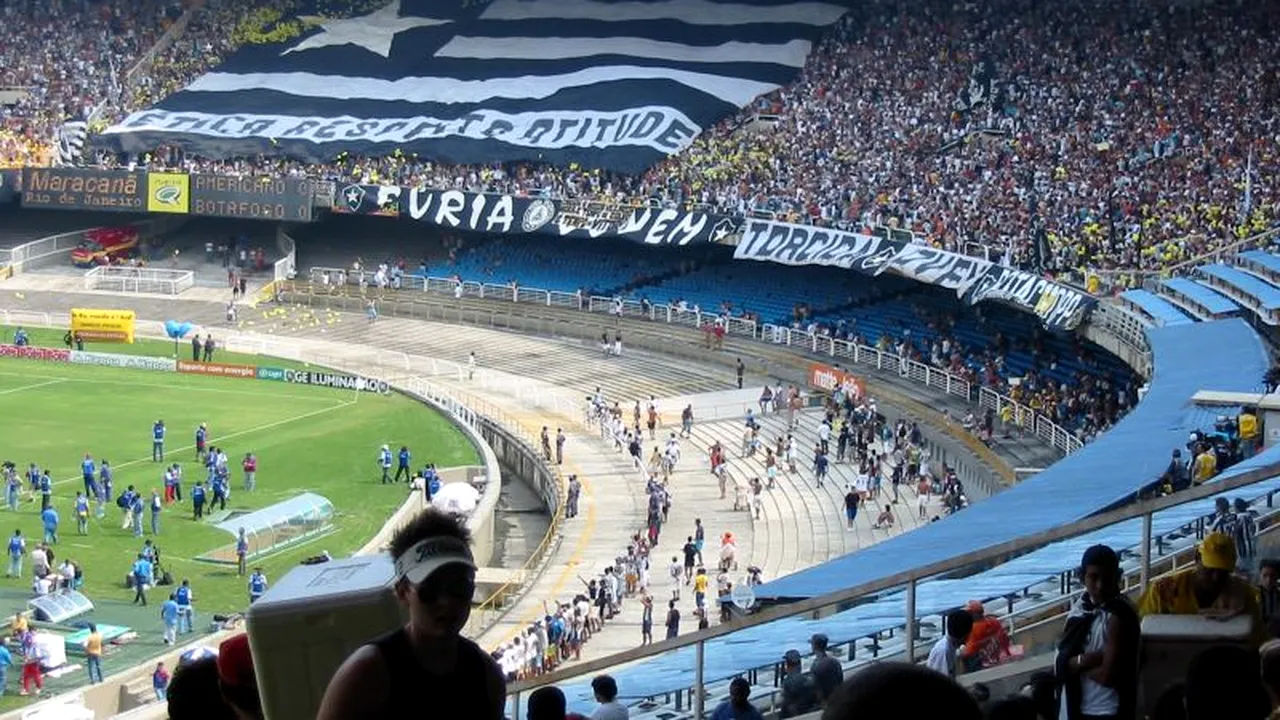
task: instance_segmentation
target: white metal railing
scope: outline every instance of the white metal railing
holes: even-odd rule
[[[177,295],[195,286],[194,271],[149,267],[115,266],[98,266],[86,271],[84,278],[84,287],[88,290],[104,290],[121,293],[153,293]]]
[[[80,230],[71,232],[58,234],[38,239],[10,249],[1,254],[2,263],[10,268],[12,274],[16,275],[28,270],[69,262],[69,253],[84,241],[87,230]]]
[[[606,297],[514,285],[458,281],[452,278],[405,276],[401,277],[401,289],[420,290],[434,294],[531,304],[642,319],[704,329],[719,322],[728,335],[751,338],[775,344],[795,347],[806,352],[895,373],[903,378],[973,403],[979,402],[978,387],[961,376],[869,346],[773,324],[759,324],[755,320],[707,312],[695,307],[681,307],[643,302],[617,297]],[[989,388],[983,388],[998,404],[997,410],[1010,404],[1016,416],[1028,418],[1024,427],[1034,428],[1036,434],[1065,455],[1077,450],[1084,444],[1074,434],[1033,409]],[[373,273],[333,267],[313,267],[308,271],[313,287],[341,292],[338,282],[341,276],[345,285],[370,285],[373,281]],[[1138,333],[1142,343],[1145,348],[1145,336]]]

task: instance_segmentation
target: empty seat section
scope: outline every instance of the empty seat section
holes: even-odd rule
[[[1235,302],[1213,289],[1199,282],[1186,278],[1171,278],[1160,281],[1160,287],[1184,296],[1205,308],[1213,315],[1225,315],[1239,312],[1240,308]]]
[[[1157,295],[1145,289],[1126,290],[1120,297],[1139,309],[1155,322],[1160,325],[1184,324],[1194,321],[1173,304]]]

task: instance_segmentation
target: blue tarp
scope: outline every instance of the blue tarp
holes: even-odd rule
[[[1223,315],[1237,312],[1241,309],[1238,304],[1215,290],[1198,282],[1184,278],[1172,278],[1161,281],[1162,285],[1193,300],[1214,315]]]
[[[1196,267],[1197,271],[1234,287],[1249,297],[1254,298],[1261,309],[1269,311],[1280,308],[1280,289],[1269,283],[1243,271],[1233,267],[1221,264],[1213,264]]]
[[[1268,363],[1260,338],[1242,319],[1225,320],[1149,329],[1147,333],[1153,354],[1154,370],[1147,395],[1135,409],[1096,441],[1015,487],[942,520],[815,567],[757,587],[758,599],[801,599],[825,594],[1029,535],[1086,517],[1127,498],[1139,487],[1157,479],[1168,464],[1172,449],[1182,447],[1193,428],[1182,421],[1191,405],[1190,399],[1198,390],[1259,391]]]
[[[1136,289],[1123,292],[1121,297],[1139,307],[1154,319],[1160,326],[1186,324],[1194,321],[1170,302],[1144,289]]]

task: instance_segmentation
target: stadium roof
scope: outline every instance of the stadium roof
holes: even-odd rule
[[[756,590],[757,598],[775,600],[801,599],[826,594],[1036,533],[1083,518],[1128,499],[1139,487],[1158,478],[1169,462],[1172,449],[1183,447],[1201,415],[1191,412],[1191,396],[1203,389],[1261,393],[1261,379],[1269,364],[1260,338],[1242,319],[1155,328],[1147,332],[1153,355],[1154,371],[1147,394],[1139,405],[1099,439],[1021,484],[940,521],[817,566],[761,585]]]

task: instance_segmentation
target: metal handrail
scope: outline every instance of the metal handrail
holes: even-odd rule
[[[1144,591],[1150,577],[1153,513],[1198,501],[1280,476],[1280,461],[1232,478],[1195,487],[1172,496],[1141,502],[1028,536],[1004,542],[958,556],[856,585],[846,589],[760,612],[726,624],[604,657],[574,664],[541,676],[515,682],[508,686],[508,694],[517,697],[522,693],[544,685],[560,683],[622,664],[630,663],[690,646],[703,646],[707,641],[787,618],[812,614],[880,592],[906,586],[907,637],[914,637],[916,585],[922,580],[1015,556],[1044,545],[1138,518],[1143,518],[1141,580],[1140,586]],[[908,660],[913,659],[909,643]]]

